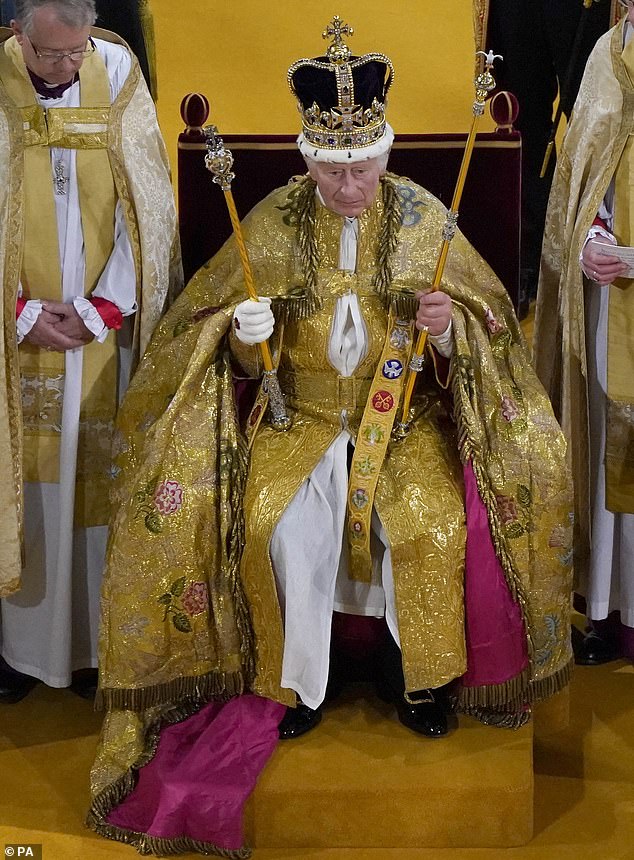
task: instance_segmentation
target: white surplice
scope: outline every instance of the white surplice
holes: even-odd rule
[[[66,352],[60,443],[60,483],[27,483],[24,488],[25,538],[26,555],[21,591],[1,602],[2,655],[13,668],[37,678],[54,687],[70,685],[72,670],[97,666],[97,641],[100,585],[106,546],[107,526],[73,529],[76,462],[81,394],[83,347]],[[76,151],[52,148],[51,153],[52,183],[55,176],[55,166],[61,164],[66,181],[64,194],[54,194],[62,275],[63,300],[67,303],[84,296],[85,258],[76,172]],[[126,317],[136,311],[136,279],[132,251],[120,204],[117,204],[113,229],[114,249],[92,295],[112,301]],[[111,101],[118,95],[130,71],[130,54],[121,46],[95,39],[96,49],[104,60],[110,81]],[[44,108],[77,107],[80,103],[80,85],[77,81],[57,99],[38,99]],[[127,382],[129,354],[120,338],[120,366],[127,369],[119,374],[120,396]],[[37,302],[29,303],[22,333],[30,327],[37,313]],[[85,311],[85,304],[80,301],[77,306]],[[115,338],[116,332],[103,333]]]

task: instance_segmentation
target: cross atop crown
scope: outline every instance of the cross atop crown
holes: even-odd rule
[[[348,61],[351,56],[351,52],[349,48],[343,41],[343,36],[351,36],[354,32],[353,28],[343,22],[341,16],[335,15],[331,23],[329,23],[326,29],[322,34],[322,38],[326,39],[331,38],[333,41],[327,50],[327,55],[332,63],[339,65]]]

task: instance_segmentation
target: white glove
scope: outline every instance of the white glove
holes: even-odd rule
[[[250,345],[261,343],[270,337],[274,329],[274,316],[270,307],[271,299],[267,297],[259,297],[257,302],[250,299],[245,300],[236,307],[233,323],[236,337],[243,343]]]

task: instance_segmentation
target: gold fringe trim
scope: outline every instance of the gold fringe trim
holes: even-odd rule
[[[454,712],[472,716],[487,725],[509,728],[518,728],[526,724],[530,718],[532,705],[554,695],[562,690],[569,684],[574,663],[573,658],[559,670],[546,678],[531,682],[528,669],[524,670],[521,674],[503,684],[474,687],[459,687],[456,695],[449,697]]]
[[[153,707],[164,706],[179,700],[195,702],[217,700],[227,700],[242,693],[245,688],[243,672],[226,673],[222,672],[211,672],[203,676],[182,677],[164,683],[138,689],[124,688],[104,688],[98,690],[95,700],[95,709],[142,711]]]
[[[390,289],[388,293],[388,302],[394,309],[396,316],[401,319],[415,319],[419,304],[413,291],[404,289],[402,290]]]
[[[153,837],[146,834],[127,831],[113,825],[106,824],[93,827],[92,823],[87,822],[89,826],[101,835],[112,840],[127,844],[136,848],[140,855],[171,856],[194,852],[203,855],[213,855],[241,860],[251,857],[252,852],[250,848],[245,847],[234,851],[221,848],[211,843],[198,841],[184,837],[169,839]]]
[[[202,842],[185,837],[170,839],[158,838],[110,824],[105,820],[112,810],[124,801],[136,786],[138,771],[148,764],[155,756],[161,732],[164,727],[182,722],[195,714],[208,702],[202,698],[197,701],[190,701],[171,707],[148,728],[145,740],[145,748],[135,763],[118,779],[97,794],[93,800],[85,822],[88,828],[107,838],[134,846],[141,854],[163,856],[194,851],[206,855],[214,854],[221,856],[241,859],[251,857],[251,849],[244,847],[235,851],[228,850],[207,842]]]

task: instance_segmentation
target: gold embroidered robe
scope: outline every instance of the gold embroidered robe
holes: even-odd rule
[[[273,297],[279,324],[285,316],[280,378],[287,382],[293,427],[285,434],[261,426],[247,469],[230,383],[230,325],[235,305],[244,298],[242,271],[233,239],[198,272],[159,326],[120,411],[116,453],[115,509],[104,586],[100,653],[101,697],[107,708],[102,741],[93,772],[94,814],[99,819],[130,790],[129,767],[147,760],[160,721],[185,715],[213,696],[227,696],[245,687],[287,702],[289,691],[280,689],[282,622],[267,549],[270,533],[289,500],[339,430],[340,403],[345,402],[357,427],[365,388],[385,332],[386,310],[372,286],[379,230],[383,225],[381,197],[360,219],[359,267],[351,280],[364,309],[371,342],[368,356],[337,404],[332,391],[340,384],[326,362],[327,319],[343,277],[336,271],[341,218],[319,208],[314,228],[319,258],[316,292],[323,306],[305,318],[306,276],[299,259],[297,198],[307,180],[273,192],[245,218],[244,231],[259,294]],[[446,617],[433,620],[430,637],[422,637],[414,619],[402,618],[404,663],[410,690],[420,681],[440,683],[464,670],[461,592],[463,522],[459,460],[472,463],[508,588],[522,609],[530,658],[530,670],[511,684],[477,689],[470,701],[508,713],[560,689],[567,681],[571,658],[569,630],[571,503],[568,475],[562,467],[566,447],[545,394],[532,369],[526,345],[504,288],[460,233],[453,242],[443,287],[453,299],[454,350],[452,364],[453,424],[432,381],[416,393],[419,416],[409,440],[390,448],[375,500],[394,546],[395,579],[404,616],[419,605],[428,575],[433,599]],[[444,208],[428,193],[408,180],[391,178],[399,199],[400,227],[391,262],[393,289],[420,288],[431,282],[445,218]],[[426,533],[436,526],[447,555],[437,554],[430,572],[424,562]],[[407,487],[429,488],[429,497],[406,504]],[[445,602],[441,563],[454,565]],[[442,518],[442,504],[452,511],[449,520]],[[422,475],[427,464],[436,474]]]

